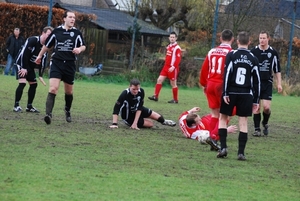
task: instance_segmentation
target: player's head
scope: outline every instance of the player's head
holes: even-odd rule
[[[188,127],[190,127],[195,126],[200,124],[201,120],[201,119],[198,114],[194,113],[189,113],[186,118],[186,122]]]
[[[226,29],[222,31],[221,36],[221,41],[225,41],[230,42],[231,41],[232,42],[234,37],[233,36],[233,32],[231,30],[227,29]]]
[[[136,95],[137,95],[140,89],[140,81],[137,79],[135,78],[131,80],[130,83],[129,89],[130,89],[131,94]]]
[[[250,40],[249,34],[247,32],[243,31],[241,33],[240,31],[237,37],[238,44],[242,45],[244,46],[249,44]]]
[[[70,28],[74,26],[75,22],[75,13],[73,11],[67,10],[66,10],[63,16],[64,24],[64,26],[67,26],[64,28]]]
[[[268,45],[269,37],[269,33],[266,31],[261,31],[259,35],[259,43],[261,46],[265,46]]]
[[[169,36],[169,39],[170,43],[175,43],[177,39],[177,35],[176,32],[171,32]]]
[[[40,37],[40,43],[44,45],[47,38],[51,33],[53,31],[53,27],[49,26],[47,26],[43,28],[42,33]]]

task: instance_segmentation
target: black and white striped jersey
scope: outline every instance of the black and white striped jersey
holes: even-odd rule
[[[77,48],[81,46],[85,45],[82,34],[79,30],[74,27],[70,28],[72,29],[67,30],[61,25],[54,29],[47,39],[46,40],[45,46],[50,49],[53,45],[54,47],[54,53],[52,54],[52,58],[64,61],[72,61],[77,59],[76,55],[72,52],[74,48]]]
[[[258,67],[258,59],[247,49],[243,48],[239,48],[239,49],[229,52],[226,57],[223,90],[223,96],[227,96],[230,94],[252,94],[254,99],[253,98],[253,103],[259,103],[260,87],[260,79]]]
[[[261,81],[268,81],[273,82],[273,72],[276,73],[281,72],[280,62],[278,54],[276,50],[270,46],[265,50],[260,49],[258,45],[250,51],[257,57],[257,58],[259,62],[259,66],[260,76]]]
[[[116,102],[112,113],[117,115],[120,114],[123,120],[124,119],[128,119],[128,116],[131,114],[136,113],[137,110],[142,110],[144,103],[144,96],[145,94],[143,89],[141,87],[139,90],[137,94],[138,95],[135,95],[131,94],[130,89],[131,88],[128,88],[122,92]]]
[[[39,76],[42,76],[44,68],[45,68],[46,64],[47,52],[43,55],[41,65],[37,65],[35,62],[36,59],[43,45],[40,42],[40,36],[32,36],[28,38],[23,46],[20,50],[16,58],[15,64],[17,65],[18,69],[22,68],[27,69],[27,71],[35,70],[33,69],[35,68],[39,69]]]

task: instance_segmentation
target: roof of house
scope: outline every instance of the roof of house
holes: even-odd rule
[[[236,0],[231,3],[225,8],[225,13],[229,14],[230,13],[239,14],[244,15],[244,14],[253,16],[266,17],[287,18],[292,19],[293,17],[295,1],[293,0],[276,0],[278,1],[270,0],[261,0],[253,2],[254,1],[244,0]],[[300,19],[300,1],[296,0],[296,19]],[[250,5],[251,3],[252,1],[252,5]]]
[[[105,0],[109,8],[100,8],[83,6],[79,6],[67,4],[63,4],[60,0],[52,0],[53,6],[59,8],[76,11],[81,13],[90,14],[94,14],[98,17],[92,22],[96,24],[100,27],[106,30],[115,31],[120,31],[127,32],[128,28],[132,26],[135,18],[121,10],[115,9],[110,8],[112,3],[113,2],[109,0]],[[160,36],[167,36],[170,34],[166,31],[156,27],[152,24],[151,24],[137,18],[137,23],[141,26],[140,32],[143,34],[153,35]],[[49,6],[49,0],[7,0],[6,2],[10,3],[23,4],[36,5],[45,6]]]
[[[82,13],[91,14],[95,14],[98,18],[92,22],[96,23],[99,26],[106,30],[115,31],[122,31],[127,32],[128,28],[132,26],[134,21],[134,17],[122,11],[115,9],[107,9],[88,7],[63,4],[56,4],[55,7],[59,7],[64,9],[76,11]],[[137,18],[137,22],[141,28],[140,31],[143,34],[168,36],[170,34],[166,31],[156,27],[152,24],[151,24]]]

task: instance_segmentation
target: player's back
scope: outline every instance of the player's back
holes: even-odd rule
[[[257,72],[258,70],[258,62],[257,58],[247,49],[241,48],[240,49],[230,52],[226,58],[226,71],[231,73],[227,73],[225,79],[224,83],[225,82],[227,86],[227,92],[238,92],[242,93],[244,92],[248,93],[252,86],[252,73],[254,67]]]
[[[223,82],[224,70],[226,55],[232,50],[230,45],[225,44],[221,44],[221,45],[217,47],[210,50],[208,54],[209,69],[208,70],[207,79],[208,81],[219,82]]]

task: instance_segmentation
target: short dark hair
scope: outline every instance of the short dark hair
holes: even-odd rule
[[[138,79],[134,78],[130,81],[130,86],[135,85],[133,86],[137,86],[140,85],[140,81]]]
[[[169,34],[171,35],[175,35],[177,38],[177,36],[176,32],[173,31]]]
[[[241,45],[248,45],[250,38],[249,39],[249,34],[247,32],[243,31],[241,33],[240,31],[237,37],[237,39]]]
[[[221,36],[222,40],[227,41],[231,41],[233,37],[233,33],[230,29],[226,29],[222,31]]]
[[[263,30],[259,33],[262,34],[266,34],[269,39],[269,32],[268,32],[264,30]]]
[[[189,113],[186,118],[186,122],[188,127],[190,127],[197,122],[194,120],[199,116],[195,113]]]
[[[45,33],[49,30],[52,31],[53,31],[53,27],[49,26],[47,26],[43,28],[42,32]]]
[[[63,18],[66,18],[69,12],[70,13],[76,13],[73,11],[69,10],[65,10],[64,15],[63,13]]]

